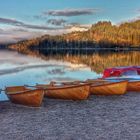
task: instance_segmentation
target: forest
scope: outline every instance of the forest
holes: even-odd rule
[[[53,49],[63,48],[62,50],[68,48],[66,49],[74,48],[78,49],[87,48],[94,48],[92,49],[101,48],[139,48],[140,46],[140,20],[135,20],[137,21],[126,22],[119,25],[114,25],[109,21],[100,21],[97,23],[92,25],[90,29],[86,31],[80,32],[72,32],[67,34],[52,36],[48,35],[44,35],[44,36],[29,40],[21,41],[15,44],[9,46],[10,49],[14,49],[20,52],[25,53],[31,53],[34,49],[34,51],[38,50],[41,52],[46,52],[47,48],[48,49],[54,48]]]

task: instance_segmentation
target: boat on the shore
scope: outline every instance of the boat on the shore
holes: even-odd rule
[[[140,78],[140,66],[129,66],[127,67],[117,67],[109,68],[105,69],[103,73],[103,77],[101,78],[115,77],[129,76],[127,77],[131,76],[129,77],[133,76],[131,77],[135,76],[139,76]]]
[[[7,95],[11,102],[16,103],[14,104],[19,104],[32,107],[37,107],[41,106],[42,101],[44,96],[44,90],[42,89],[31,89],[27,88],[24,86],[12,86],[10,87],[6,87],[5,90],[6,95]]]
[[[68,82],[62,83],[66,85],[70,84],[85,83],[89,83],[90,85],[97,84],[95,85],[100,85],[110,83],[114,83],[122,81],[128,81],[127,89],[128,93],[129,91],[136,92],[140,92],[140,81],[139,77],[135,76],[131,77],[113,77],[102,79],[104,78],[100,79],[88,79],[85,81],[80,81]]]
[[[88,98],[89,94],[89,90],[90,88],[89,84],[85,84],[79,83],[81,84],[67,84],[69,85],[65,84],[67,85],[62,84],[58,85],[57,84],[41,85],[38,84],[38,85],[35,86],[39,88],[44,88],[45,92],[44,95],[47,97],[57,99],[75,100],[84,100]]]
[[[128,84],[127,92],[128,91],[140,92],[140,81],[129,81]]]
[[[90,94],[99,95],[122,95],[126,93],[127,89],[128,81],[123,81],[119,82],[109,82],[105,83],[107,82],[103,83],[102,82],[100,83],[101,82],[94,83],[90,85]]]
[[[120,81],[127,80],[128,82],[127,91],[131,91],[134,92],[132,91],[136,92],[140,92],[140,77],[134,76],[132,77],[112,77],[104,79],[105,80],[109,82],[112,82],[117,81],[115,82]]]

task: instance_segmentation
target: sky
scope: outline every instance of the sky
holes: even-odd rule
[[[110,21],[114,24],[118,24],[122,22],[129,21],[137,19],[140,19],[140,0],[0,0],[0,42],[16,42],[20,40],[34,38],[45,34],[49,34],[53,35],[66,33],[74,31],[84,31],[90,29],[91,25],[99,21]]]

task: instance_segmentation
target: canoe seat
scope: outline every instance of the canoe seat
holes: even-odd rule
[[[40,84],[36,85],[36,88],[42,88],[53,87],[53,85],[44,85],[46,84],[42,85],[44,84]]]
[[[109,83],[109,81],[97,80],[98,81],[94,80],[88,80],[85,82],[93,84],[104,84]]]
[[[93,86],[97,86],[110,84],[112,82],[105,81],[103,82],[97,82],[90,84]]]
[[[15,92],[20,92],[30,90],[24,86],[14,86],[12,87],[6,87],[6,92],[9,94]]]
[[[81,81],[74,81],[72,82],[64,82],[61,84],[66,85],[76,85],[81,83]]]

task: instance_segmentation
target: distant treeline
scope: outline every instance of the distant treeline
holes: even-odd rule
[[[36,51],[39,50],[43,52],[49,48],[57,49],[62,48],[110,48],[127,48],[140,47],[140,20],[135,21],[123,23],[119,25],[112,25],[111,21],[110,23],[105,21],[94,24],[92,26],[88,31],[80,32],[73,32],[68,34],[60,35],[55,36],[45,35],[39,38],[19,42],[19,43],[12,45],[9,46],[9,48],[17,50],[20,52],[27,53],[32,53],[32,51]]]

